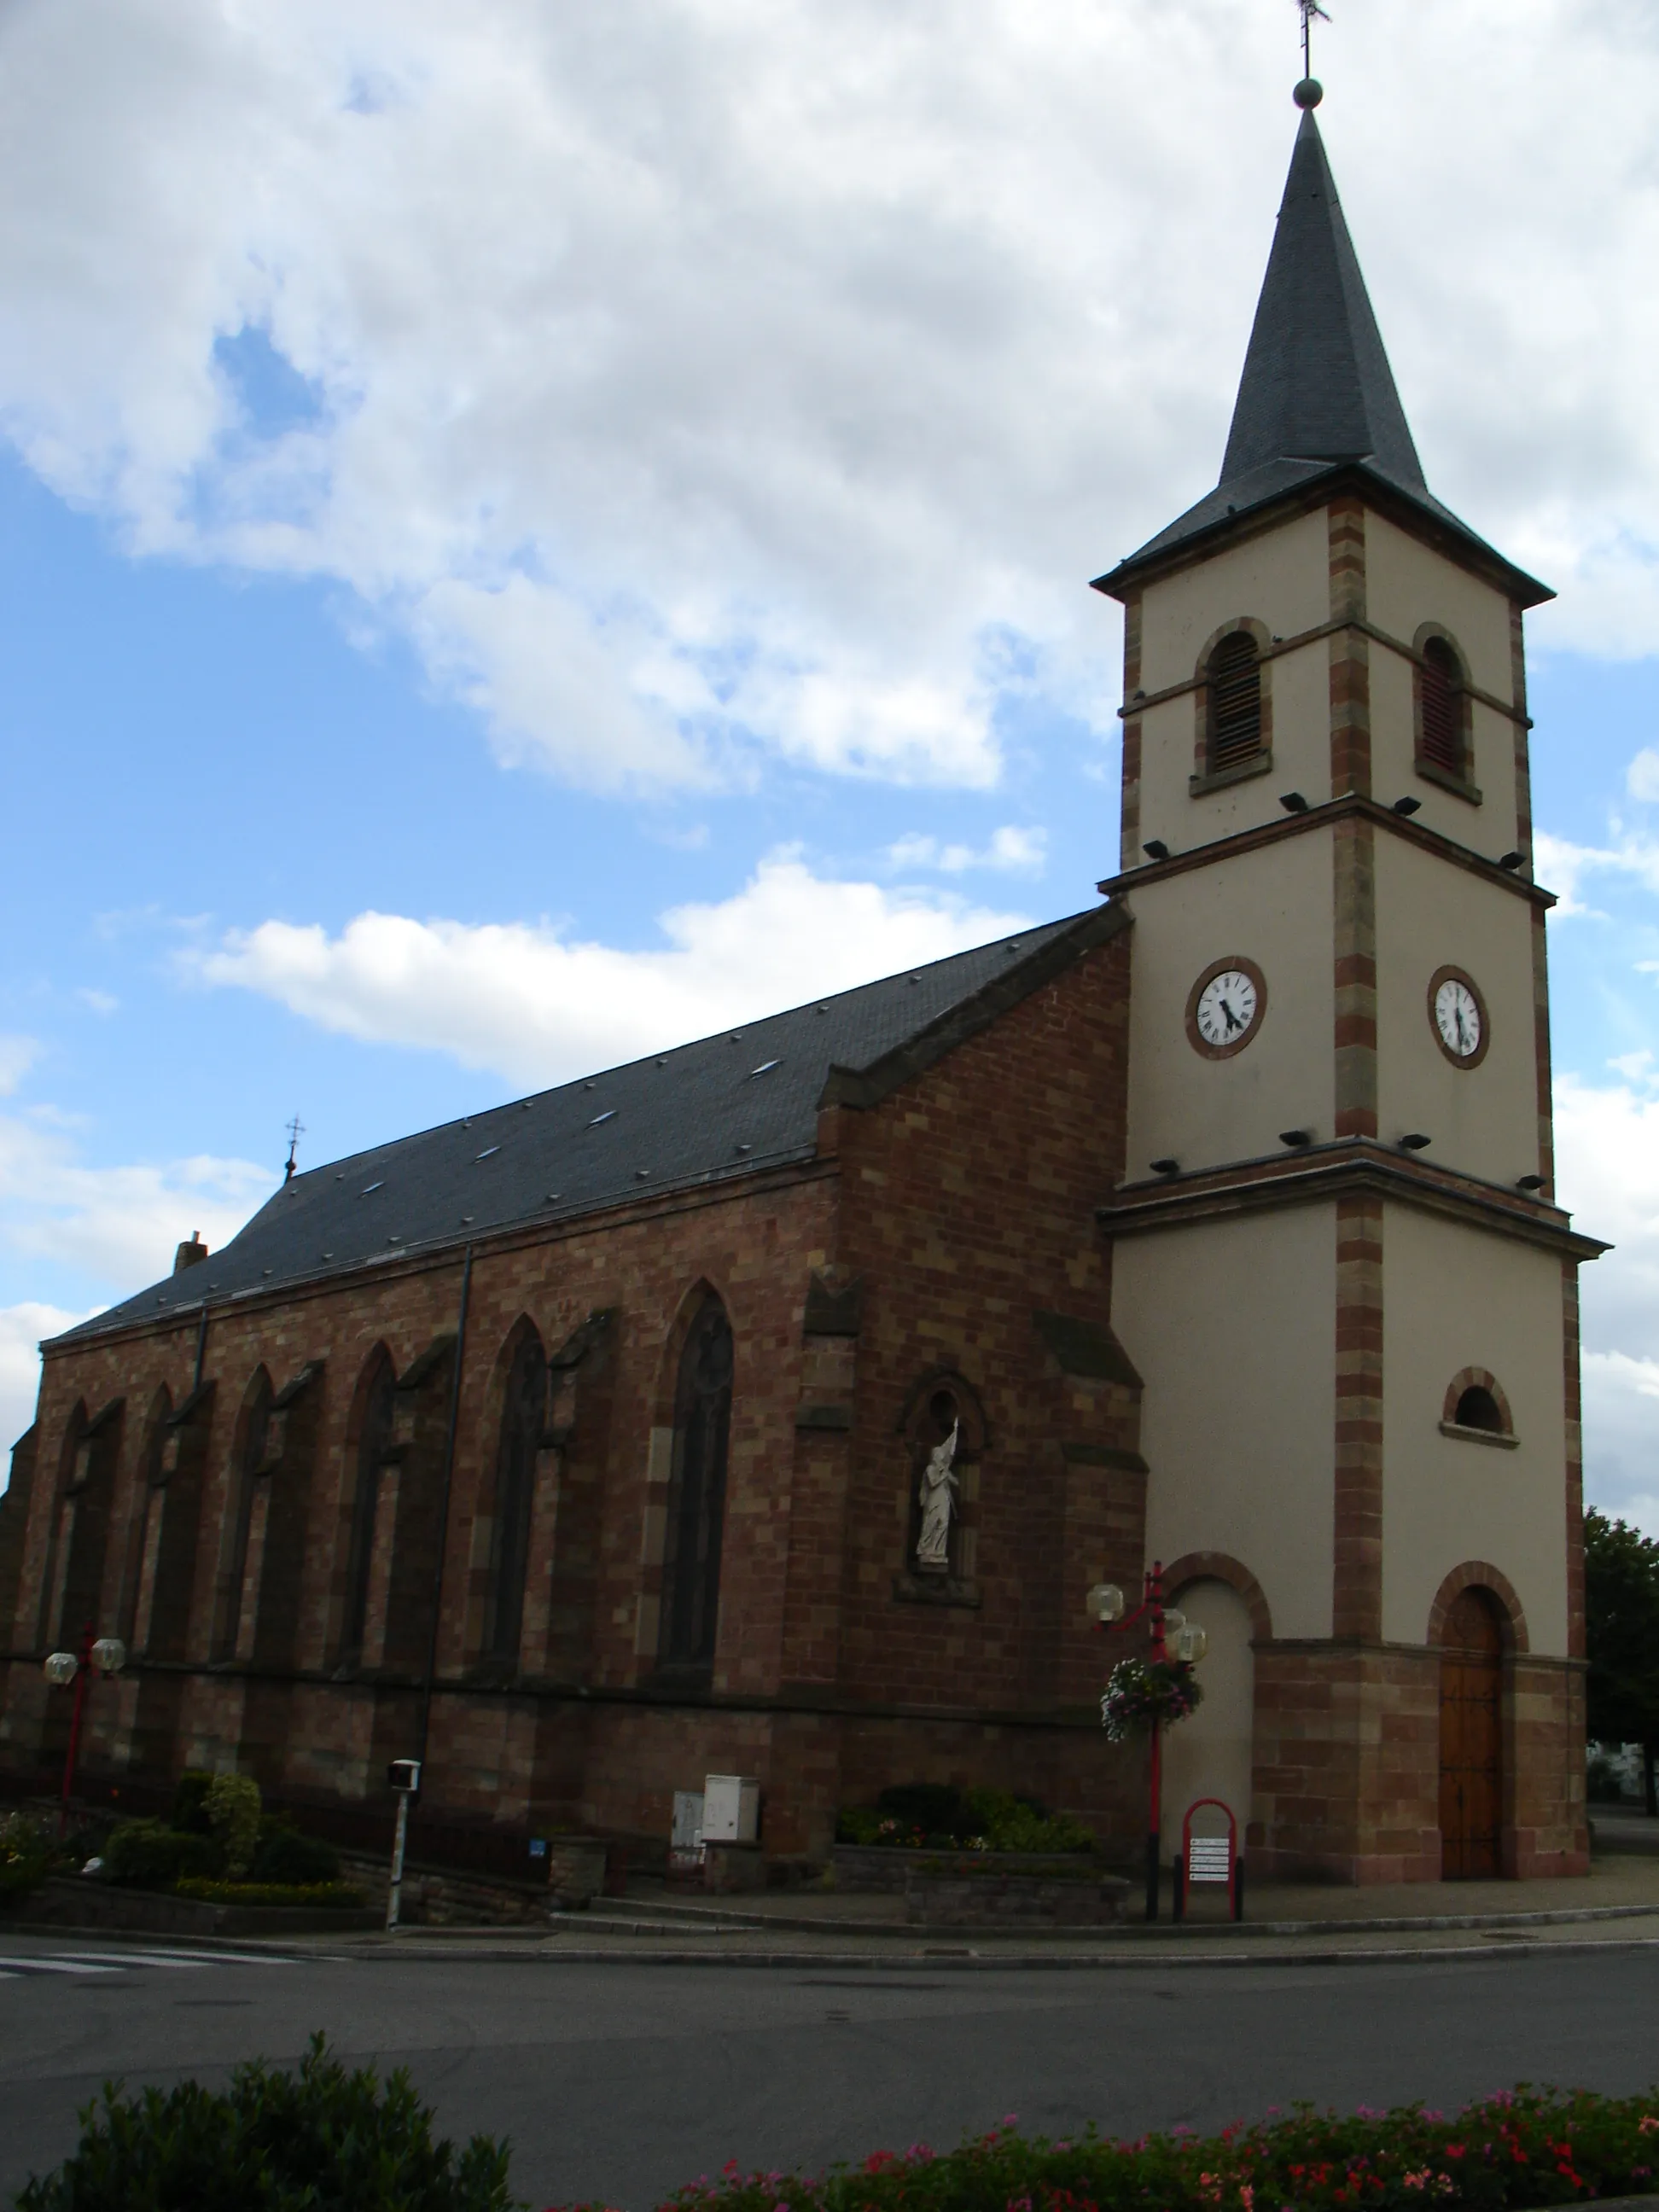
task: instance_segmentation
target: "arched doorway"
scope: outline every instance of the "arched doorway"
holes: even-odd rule
[[[1502,1705],[1504,1623],[1498,1604],[1491,1591],[1474,1584],[1461,1592],[1448,1608],[1442,1639],[1440,1693],[1440,1817],[1443,1880],[1493,1878],[1499,1874],[1499,1835],[1502,1816]]]
[[[1219,1579],[1206,1577],[1186,1583],[1171,1595],[1170,1602],[1206,1630],[1208,1647],[1196,1673],[1204,1697],[1197,1711],[1166,1732],[1164,1747],[1160,1815],[1165,1863],[1180,1850],[1182,1824],[1188,1807],[1200,1797],[1218,1797],[1228,1805],[1236,1820],[1241,1849],[1251,1814],[1254,1735],[1254,1673],[1253,1629],[1249,1607],[1237,1591]]]

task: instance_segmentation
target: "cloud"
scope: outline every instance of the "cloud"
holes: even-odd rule
[[[354,595],[364,632],[407,635],[437,684],[474,705],[502,759],[616,791],[744,782],[779,757],[822,771],[988,788],[1000,771],[1000,708],[1020,696],[1107,729],[1115,700],[1112,615],[1083,585],[1212,482],[1291,137],[1284,37],[1248,0],[1151,9],[1136,0],[966,0],[947,20],[872,0],[611,0],[597,11],[514,0],[250,0],[234,9],[152,0],[0,13],[0,423],[46,482],[115,522],[132,547],[337,580]],[[1659,647],[1659,418],[1650,402],[1659,294],[1632,278],[1659,249],[1648,121],[1659,99],[1659,42],[1650,18],[1557,0],[1473,0],[1434,17],[1435,70],[1395,11],[1352,9],[1326,37],[1347,94],[1323,112],[1349,213],[1436,489],[1565,592],[1536,622],[1540,641],[1638,653]]]
[[[40,1055],[40,1047],[37,1040],[20,1034],[0,1034],[0,1097],[14,1093]]]
[[[1592,1086],[1571,1075],[1557,1078],[1555,1090],[1558,1187],[1580,1226],[1615,1248],[1581,1271],[1586,1495],[1603,1509],[1634,1516],[1659,1535],[1659,1366],[1652,1350],[1659,1341],[1659,1085],[1650,1055],[1632,1055],[1620,1065],[1628,1079],[1615,1085]]]
[[[40,1342],[89,1317],[89,1314],[33,1301],[0,1308],[0,1490],[9,1480],[9,1449],[33,1423],[39,1391],[40,1361],[37,1347]]]
[[[888,848],[887,857],[897,868],[927,869],[951,874],[984,870],[1042,875],[1046,863],[1047,831],[1042,829],[1006,825],[994,831],[987,848],[977,850],[963,843],[943,843],[930,835],[910,832]]]
[[[1626,788],[1631,797],[1643,803],[1659,802],[1659,751],[1652,748],[1644,748],[1634,756],[1628,766],[1626,773]]]
[[[216,1248],[239,1228],[276,1181],[271,1170],[247,1162],[201,1156],[169,1162],[92,1167],[83,1163],[75,1135],[38,1117],[0,1116],[0,1239],[15,1253],[70,1269],[113,1296],[125,1295],[167,1273],[176,1245],[194,1227]]]
[[[1536,878],[1557,892],[1560,902],[1556,913],[1562,918],[1597,915],[1597,910],[1582,902],[1584,878],[1595,875],[1629,881],[1650,893],[1659,893],[1659,839],[1628,832],[1615,822],[1609,830],[1615,842],[1603,848],[1583,845],[1540,831],[1534,841]]]
[[[218,950],[186,956],[186,972],[204,983],[254,990],[325,1029],[367,1041],[434,1049],[526,1085],[550,1084],[697,1037],[727,1025],[979,945],[1030,924],[1026,917],[854,882],[825,881],[787,852],[765,860],[743,890],[722,902],[680,905],[659,916],[663,945],[632,951],[568,939],[550,925],[480,924],[364,912],[331,938],[322,927],[272,921],[228,937]]]

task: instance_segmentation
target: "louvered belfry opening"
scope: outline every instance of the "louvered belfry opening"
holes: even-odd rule
[[[1262,740],[1261,660],[1257,643],[1247,630],[1229,633],[1212,651],[1206,672],[1208,689],[1208,772],[1214,775],[1241,765],[1260,754]]]
[[[1462,777],[1465,771],[1462,726],[1462,672],[1451,647],[1440,638],[1431,638],[1425,644],[1419,673],[1420,713],[1420,757],[1449,774]]]

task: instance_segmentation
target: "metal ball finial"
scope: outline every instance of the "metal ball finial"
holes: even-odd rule
[[[1322,87],[1319,81],[1310,76],[1304,76],[1294,88],[1293,97],[1296,105],[1306,112],[1317,106],[1322,100]]]

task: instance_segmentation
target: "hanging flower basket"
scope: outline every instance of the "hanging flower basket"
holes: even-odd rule
[[[1109,1739],[1116,1742],[1158,1723],[1168,1725],[1193,1713],[1204,1695],[1191,1662],[1176,1660],[1151,1662],[1130,1656],[1115,1665],[1101,1702],[1102,1722]]]

